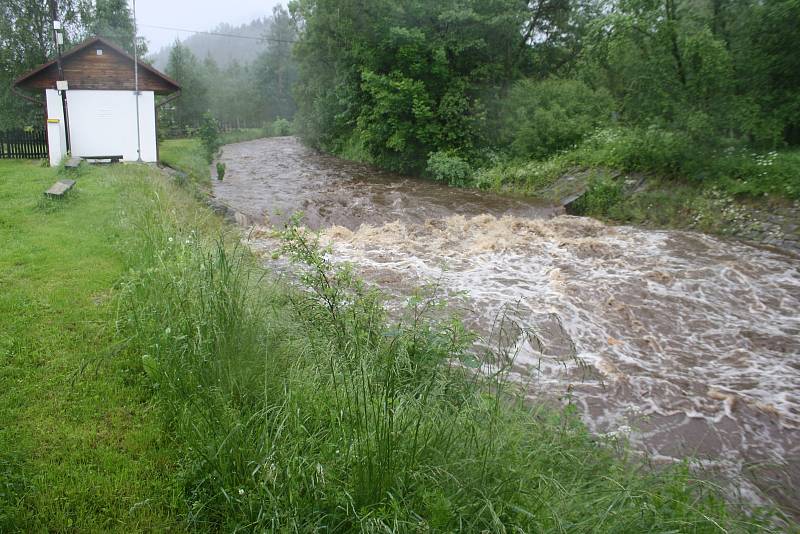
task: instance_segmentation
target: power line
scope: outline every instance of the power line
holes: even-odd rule
[[[185,32],[190,33],[207,35],[242,39],[259,41],[260,42],[275,42],[293,44],[297,42],[297,41],[263,37],[256,37],[221,33],[215,32],[195,30],[171,27],[143,24],[139,24],[140,27],[147,27],[149,28]]]

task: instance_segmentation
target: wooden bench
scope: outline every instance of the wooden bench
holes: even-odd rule
[[[107,160],[109,160],[109,163],[119,163],[123,159],[123,155],[103,155],[99,156],[81,156],[81,159],[91,162],[95,162],[95,163]]]
[[[57,182],[50,188],[44,193],[46,197],[53,198],[61,198],[69,191],[73,188],[76,182],[73,180],[65,179]]]

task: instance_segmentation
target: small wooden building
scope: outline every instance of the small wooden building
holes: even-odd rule
[[[83,41],[60,57],[61,70],[57,60],[50,61],[13,81],[16,88],[45,93],[49,155],[51,165],[57,165],[68,152],[74,157],[122,156],[124,161],[157,162],[156,110],[155,95],[179,94],[180,88],[178,83],[144,62],[138,61],[138,94],[135,90],[134,58],[117,46],[99,36]]]

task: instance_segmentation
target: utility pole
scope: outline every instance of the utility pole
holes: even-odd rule
[[[63,80],[63,72],[61,60],[61,51],[59,35],[59,31],[61,27],[60,21],[58,19],[58,11],[57,0],[49,0],[49,3],[54,43],[55,44],[57,67],[60,80]]]
[[[134,78],[136,109],[137,144],[138,162],[142,162],[141,149],[140,117],[139,102],[140,98],[138,68],[138,50],[137,33],[138,35],[136,12],[136,0],[132,0],[133,4],[133,25],[134,29],[133,36],[134,58]]]
[[[58,9],[57,0],[49,0],[50,11],[53,36],[56,54],[56,59],[58,74],[57,88],[61,96],[64,121],[64,129],[67,152],[71,150],[70,142],[69,127],[68,111],[66,89],[62,89],[58,86],[64,81],[61,50],[61,46],[63,43],[63,28],[61,23],[58,19]]]

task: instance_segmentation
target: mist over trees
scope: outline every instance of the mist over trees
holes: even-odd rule
[[[209,56],[220,66],[224,68],[235,62],[246,64],[253,62],[266,48],[267,42],[258,40],[265,36],[269,30],[271,22],[270,17],[263,17],[238,26],[225,23],[220,24],[212,29],[209,33],[199,33],[181,39],[181,43],[197,57],[203,59]],[[150,60],[157,69],[165,69],[168,61],[172,46],[166,46],[151,56]]]
[[[279,118],[292,119],[296,111],[296,106],[293,94],[293,89],[298,80],[298,70],[293,55],[293,44],[297,39],[297,33],[294,23],[288,11],[280,5],[273,9],[270,26],[266,36],[269,40],[267,49],[257,57],[253,65],[252,79],[255,83],[254,92],[256,96],[259,109],[263,110],[265,119],[271,121]]]
[[[179,125],[184,125],[196,122],[208,108],[209,100],[207,82],[202,73],[200,63],[191,51],[180,43],[180,41],[176,41],[171,51],[166,71],[170,76],[181,84],[181,96],[179,100],[172,108],[172,120]]]
[[[219,55],[208,54],[203,58],[196,56],[185,42],[176,42],[170,50],[165,72],[182,84],[182,96],[161,113],[161,124],[176,133],[197,127],[200,123],[203,113],[208,112],[225,125],[243,127],[260,127],[279,118],[291,120],[294,116],[296,107],[292,92],[299,76],[293,54],[293,43],[297,38],[297,30],[287,10],[281,6],[277,6],[271,16],[259,22],[258,26],[265,28],[262,38],[261,52],[248,62],[235,59],[221,62],[216,59]],[[228,41],[244,41],[227,37]],[[251,46],[256,41],[245,41]],[[214,36],[198,35],[205,38]]]

